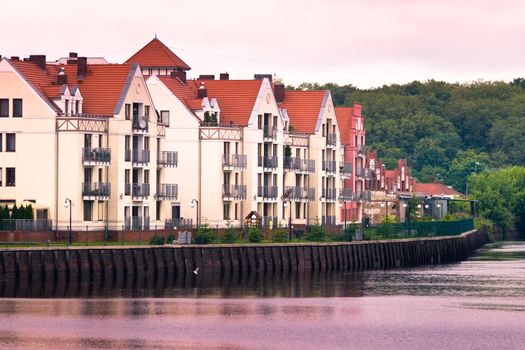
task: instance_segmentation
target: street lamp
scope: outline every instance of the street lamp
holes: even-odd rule
[[[200,225],[199,224],[200,219],[199,216],[199,201],[196,199],[192,199],[191,204],[191,208],[195,208],[196,206],[196,228],[198,229]]]
[[[285,202],[283,204],[284,208],[285,208],[289,206],[290,208],[289,212],[288,229],[288,240],[291,240],[292,236],[292,231],[291,216],[292,212],[291,199],[291,191],[287,191],[283,196],[282,200]]]
[[[67,198],[66,198],[64,202],[64,206],[65,208],[69,208],[69,221],[68,236],[67,241],[69,245],[72,243],[71,231],[72,229],[72,203],[71,199]]]
[[[340,200],[339,206],[344,209],[344,232],[346,235],[347,231],[347,218],[346,201],[344,200]]]

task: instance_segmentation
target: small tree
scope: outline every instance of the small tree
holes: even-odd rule
[[[275,230],[272,236],[272,241],[276,243],[283,243],[288,241],[288,234],[285,230],[281,229],[276,229],[278,230]]]
[[[25,208],[25,219],[28,219],[33,220],[34,218],[34,216],[32,204],[28,204]]]
[[[205,224],[200,227],[199,228],[196,234],[195,239],[195,243],[198,244],[207,244],[212,243],[213,239],[213,233],[211,229],[207,224]]]
[[[310,231],[307,236],[305,240],[312,241],[324,241],[324,238],[325,234],[324,230],[319,223],[319,219],[316,219],[316,222],[312,225],[310,227]]]
[[[237,240],[239,236],[237,231],[229,224],[226,227],[224,234],[223,241],[225,243],[233,243]]]
[[[261,241],[261,236],[257,227],[251,227],[248,231],[248,239],[250,243],[260,243]]]
[[[15,203],[12,208],[11,211],[11,219],[15,220],[20,218],[19,215],[19,210]]]

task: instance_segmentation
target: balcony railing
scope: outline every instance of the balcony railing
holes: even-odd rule
[[[146,117],[144,116],[133,116],[133,120],[132,127],[133,131],[146,132],[148,131],[149,127],[149,123]]]
[[[275,126],[265,125],[264,124],[263,131],[263,135],[265,139],[276,139],[277,137],[277,129]]]
[[[142,164],[148,164],[150,160],[150,152],[149,150],[145,150],[133,149],[132,152],[133,158],[133,163]]]
[[[358,167],[357,169],[356,167],[356,176],[362,178],[366,177],[365,176],[365,168]]]
[[[268,229],[273,229],[277,227],[278,221],[278,217],[276,216],[263,216],[262,225],[263,223],[263,228]]]
[[[169,121],[170,119],[168,114],[165,114],[159,113],[157,117],[157,123],[165,126],[169,126]]]
[[[295,201],[310,201],[315,199],[315,189],[313,188],[307,188],[296,186],[287,186],[284,188],[284,192],[283,196],[285,199],[289,199]]]
[[[340,191],[340,200],[347,201],[349,201],[353,199],[353,192],[351,188],[345,188]]]
[[[343,162],[341,166],[340,167],[340,173],[342,177],[350,177],[352,172],[352,162]]]
[[[148,183],[132,183],[131,186],[131,193],[132,197],[137,198],[145,198],[149,196],[150,194],[150,184]],[[130,184],[126,184],[126,185],[130,185]]]
[[[336,189],[334,188],[323,188],[322,191],[321,197],[325,199],[326,200],[335,201],[337,198]]]
[[[133,217],[129,217],[125,219],[124,229],[128,230],[149,230],[150,226],[150,218],[148,217],[134,216]]]
[[[270,199],[277,199],[278,191],[278,190],[277,186],[258,186],[258,197],[260,197]]]
[[[190,218],[173,218],[171,219],[166,219],[165,222],[165,229],[188,228],[192,228],[192,219]]]
[[[336,161],[326,160],[322,162],[322,170],[323,170],[328,173],[335,173],[336,171]]]
[[[178,195],[178,185],[176,184],[158,184],[157,188],[156,199],[164,200],[168,199],[170,200],[177,199]]]
[[[174,151],[160,151],[158,155],[157,163],[159,167],[177,167],[178,165],[178,152]]]
[[[302,159],[297,157],[285,157],[284,160],[284,169],[288,171],[301,172],[311,173],[315,172],[315,160],[306,159]]]
[[[358,144],[357,147],[359,155],[366,155],[366,146],[363,144]]]
[[[107,148],[96,148],[86,147],[82,149],[82,159],[85,164],[92,164],[109,165],[111,158],[111,149]]]
[[[238,154],[223,154],[223,167],[226,168],[230,168],[245,169],[247,165],[247,157],[246,155]]]
[[[274,169],[278,167],[278,157],[276,156],[259,156],[258,161],[258,166],[261,167],[266,168],[270,168]]]
[[[354,193],[354,200],[361,201],[371,201],[371,191],[360,191]]]
[[[326,145],[328,146],[335,147],[337,144],[337,135],[335,134],[328,134],[326,137]]]
[[[241,185],[223,184],[223,200],[245,200],[246,198],[246,185]]]
[[[109,198],[110,194],[110,183],[104,182],[90,182],[82,184],[82,193],[83,197],[89,197],[95,199],[105,199]]]
[[[322,216],[321,225],[324,226],[334,226],[336,224],[335,217],[336,216]]]

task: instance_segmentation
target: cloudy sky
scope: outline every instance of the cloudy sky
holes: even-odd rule
[[[434,0],[266,0],[262,1],[244,0],[169,0],[127,1],[113,0],[67,1],[15,0],[2,4],[2,34],[0,56],[26,56],[30,54],[45,54],[52,59],[64,56],[70,51],[89,56],[103,56],[111,62],[122,62],[157,35],[169,47],[192,67],[191,75],[229,72],[231,78],[251,78],[255,72],[275,74],[287,84],[307,82],[350,84],[364,88],[387,84],[432,79],[460,82],[467,82],[480,79],[509,81],[525,75],[525,1],[519,0]]]

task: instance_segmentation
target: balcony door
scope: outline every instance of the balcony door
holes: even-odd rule
[[[180,205],[176,204],[178,205],[172,205],[172,213],[171,215],[172,219],[180,219]]]

